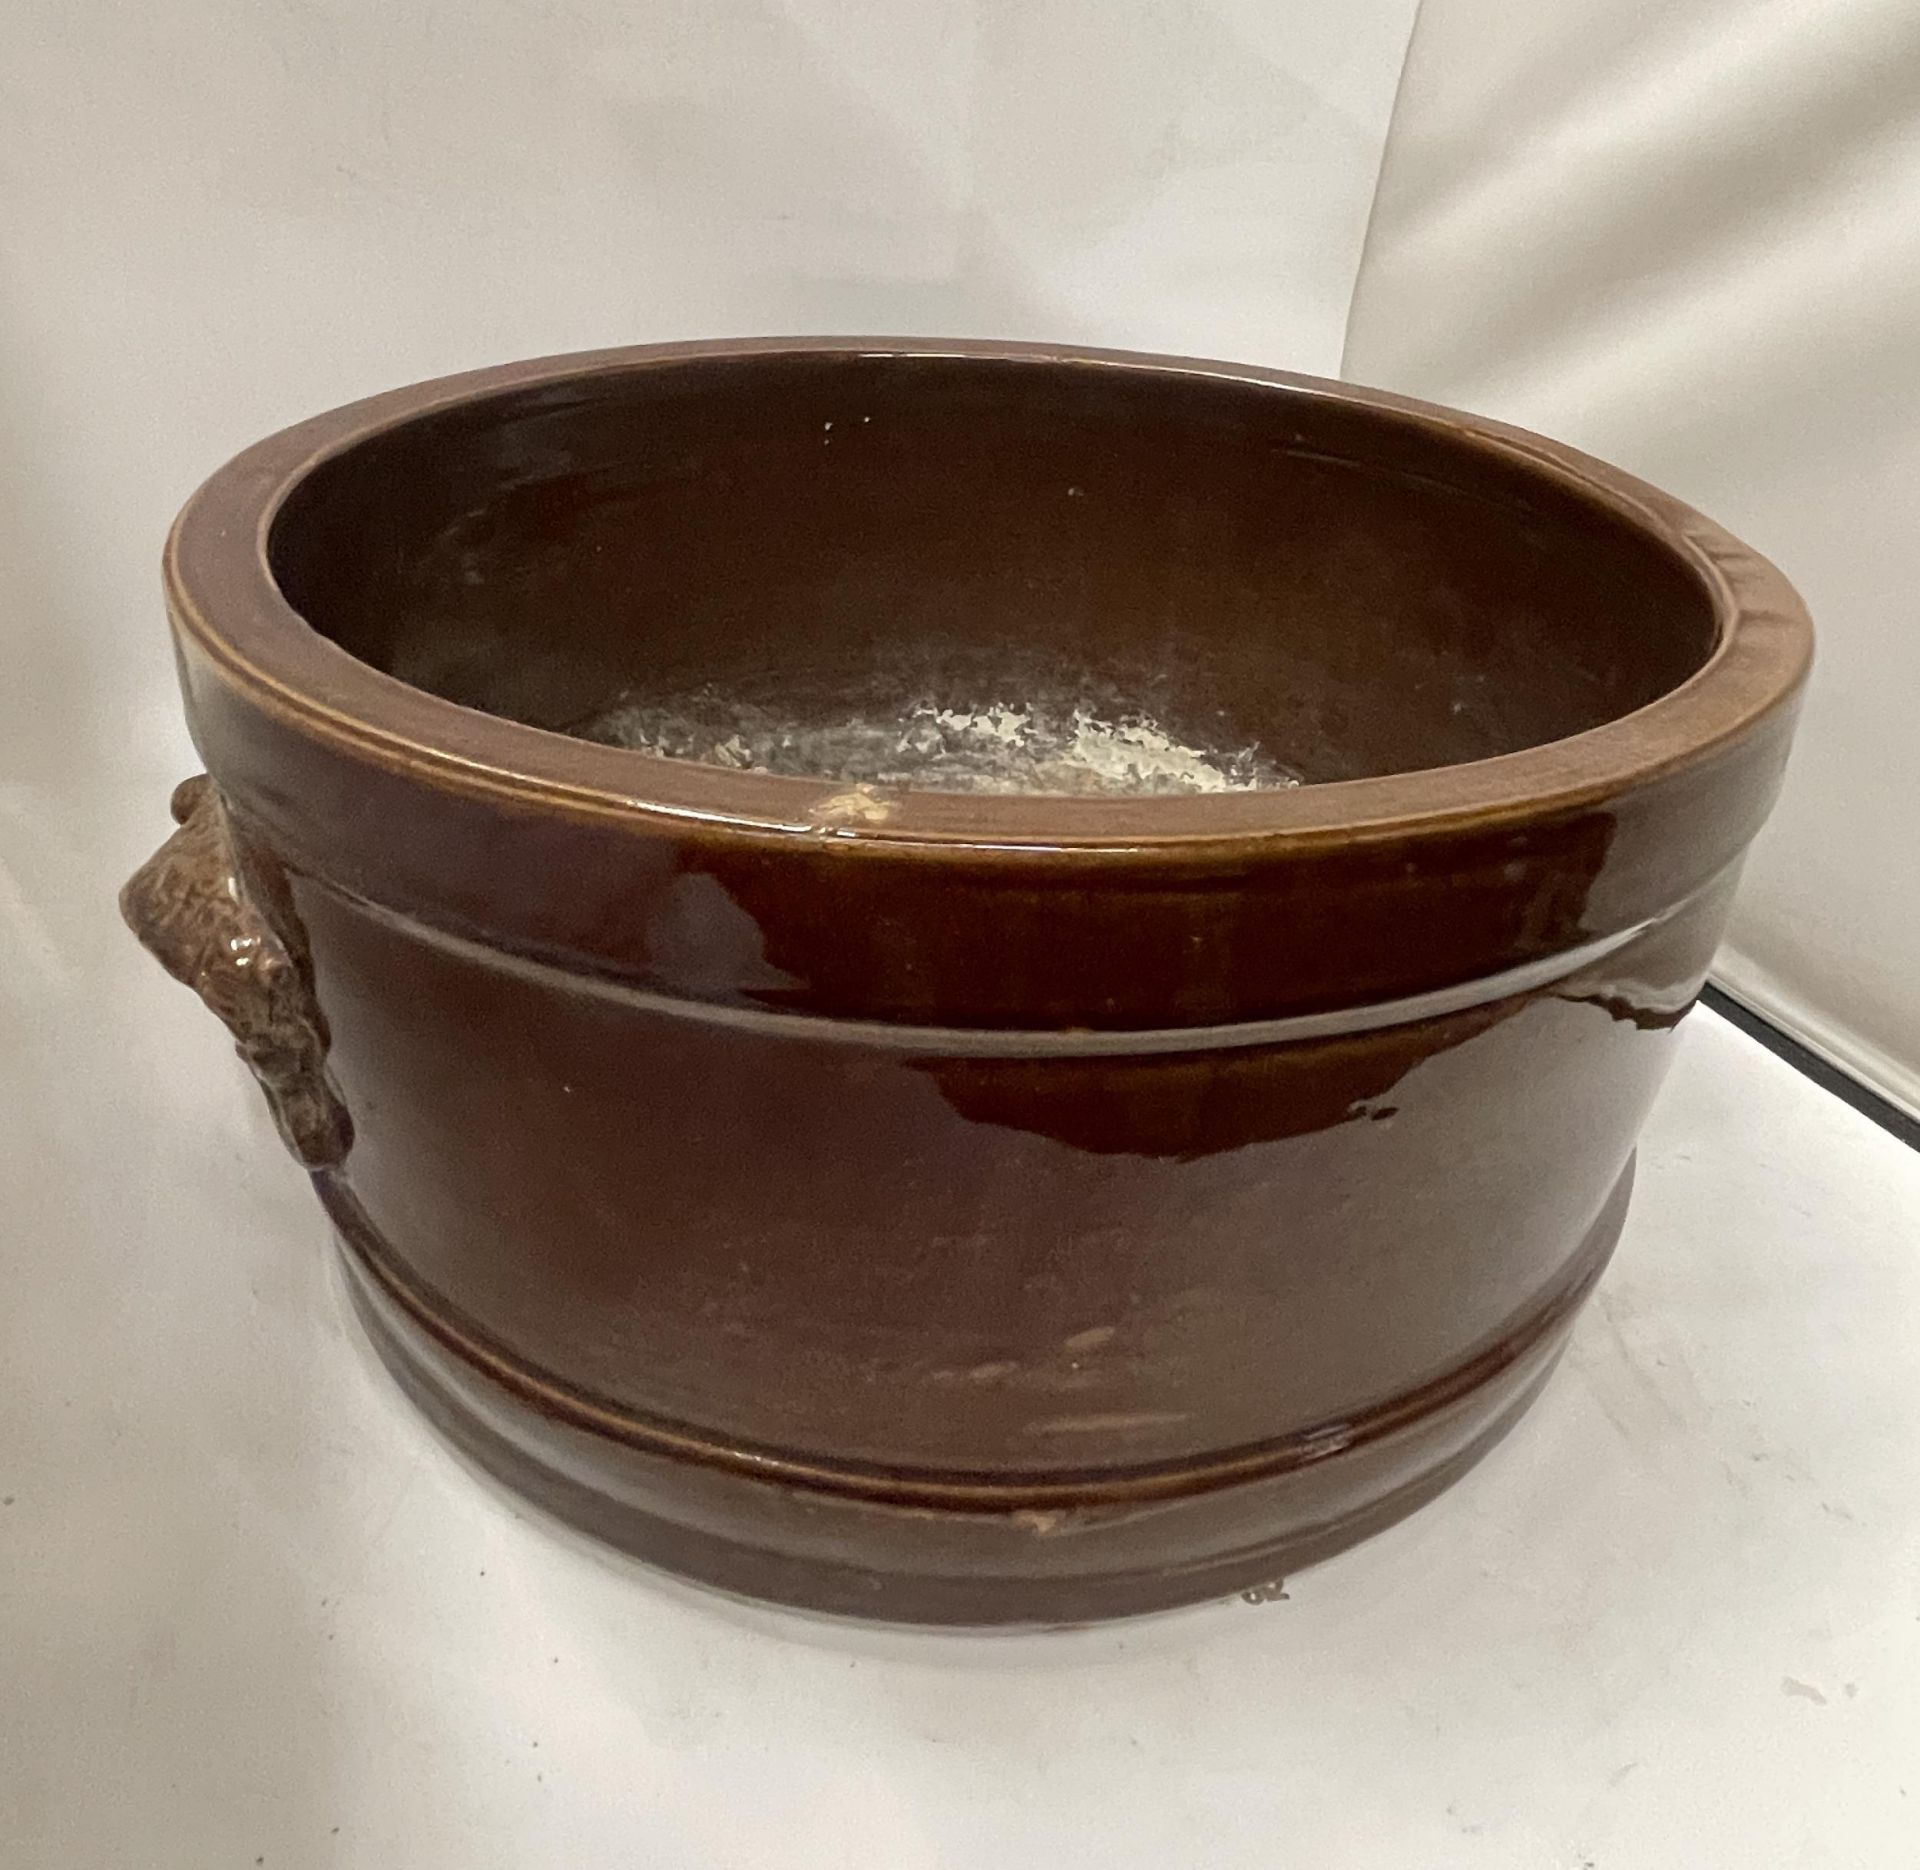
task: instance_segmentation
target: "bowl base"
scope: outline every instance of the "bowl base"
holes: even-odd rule
[[[403,1302],[347,1228],[340,1242],[354,1307],[382,1361],[430,1424],[464,1456],[526,1501],[639,1560],[729,1594],[835,1615],[915,1625],[1056,1627],[1177,1608],[1239,1593],[1258,1596],[1284,1578],[1394,1524],[1447,1489],[1507,1433],[1539,1393],[1622,1229],[1632,1177],[1631,1162],[1547,1300],[1451,1379],[1372,1413],[1389,1425],[1323,1457],[1111,1505],[1050,1511],[945,1507],[887,1497],[883,1483],[844,1492],[783,1478],[760,1478],[590,1431],[541,1407],[460,1355]]]

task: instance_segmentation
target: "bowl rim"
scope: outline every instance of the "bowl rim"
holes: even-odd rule
[[[1291,846],[1444,835],[1578,812],[1717,756],[1794,700],[1811,664],[1812,628],[1799,594],[1771,563],[1689,506],[1611,466],[1525,430],[1398,395],[1276,369],[1080,346],[972,340],[806,336],[653,344],[558,355],[440,377],[355,401],[265,437],[218,469],[186,502],[167,539],[162,574],[173,624],[248,702],[336,750],[442,789],[582,817],[731,838],[837,837],[876,851],[953,844],[981,854],[1232,846],[1280,840]],[[1515,465],[1607,510],[1662,548],[1705,589],[1714,617],[1715,647],[1697,671],[1641,708],[1570,736],[1471,762],[1266,791],[1140,796],[970,793],[850,787],[833,780],[749,773],[576,739],[447,701],[364,662],[311,626],[282,593],[268,559],[269,530],[291,492],[323,462],[424,415],[514,392],[694,362],[853,354],[886,359],[949,359],[1199,378],[1347,404]]]

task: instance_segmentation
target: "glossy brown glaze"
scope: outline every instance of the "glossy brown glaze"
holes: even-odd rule
[[[1740,858],[1776,789],[1810,641],[1799,603],[1772,569],[1676,502],[1537,438],[1366,392],[1226,366],[1004,347],[807,341],[633,351],[514,367],[384,396],[272,438],[221,471],[186,509],[168,551],[168,586],[190,722],[223,799],[222,834],[273,888],[354,1140],[316,1176],[382,1354],[454,1439],[536,1498],[645,1556],[735,1589],[892,1618],[999,1623],[1116,1614],[1254,1585],[1410,1509],[1475,1457],[1537,1389],[1621,1225],[1634,1138],[1717,940]],[[618,698],[715,684],[827,714],[875,679],[971,695],[1040,673],[1128,694],[1187,730],[1270,747],[1312,782],[1292,791],[1113,800],[875,792],[655,759],[551,732]]]

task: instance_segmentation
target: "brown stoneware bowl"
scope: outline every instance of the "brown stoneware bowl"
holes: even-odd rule
[[[1741,858],[1776,793],[1811,644],[1803,607],[1776,571],[1692,510],[1535,436],[1384,395],[1230,365],[994,344],[804,340],[626,350],[500,368],[380,396],[273,436],[220,470],[185,508],[166,552],[166,586],[189,721],[208,773],[175,795],[180,829],[125,893],[139,935],[228,1022],[333,1222],[365,1326],[420,1408],[473,1458],[558,1514],[649,1560],[734,1591],[886,1619],[977,1624],[1092,1619],[1254,1588],[1406,1514],[1479,1458],[1539,1391],[1622,1227],[1638,1130],[1715,947]],[[1305,784],[1191,796],[987,795],[753,771],[588,742],[564,732],[621,698],[737,692],[824,721],[884,678],[946,696],[1028,685],[1130,698],[1193,737],[1272,750]]]

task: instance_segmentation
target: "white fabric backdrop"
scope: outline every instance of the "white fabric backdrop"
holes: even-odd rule
[[[1785,797],[1748,866],[1720,976],[1733,990],[1905,1105],[1920,1112],[1920,429],[1920,9],[1903,0],[1425,0],[1402,87],[1351,323],[1346,373],[1524,423],[1611,458],[1700,506],[1780,562],[1810,601],[1820,656]]]
[[[1644,1271],[1627,1260],[1536,1424],[1457,1498],[1278,1605],[1048,1646],[834,1642],[754,1611],[720,1615],[528,1525],[460,1472],[356,1357],[323,1268],[324,1224],[212,1019],[138,955],[111,913],[112,889],[164,831],[167,786],[189,767],[155,590],[160,534],[199,474],[272,425],[384,384],[509,355],[683,333],[853,327],[1085,338],[1333,369],[1412,0],[930,0],[918,7],[817,0],[179,0],[164,9],[12,0],[0,60],[0,1546],[0,1859],[69,1865],[596,1865],[624,1860],[932,1864],[1102,1849],[1117,1863],[1333,1863],[1361,1829],[1381,1863],[1661,1862],[1879,1846],[1908,1836],[1911,1691],[1908,1153],[1708,1023],[1648,1144]],[[1768,857],[1744,929],[1798,925],[1808,944],[1773,961],[1811,983],[1855,919],[1895,1014],[1893,899],[1870,861],[1898,837],[1901,663],[1878,552],[1815,552],[1844,490],[1891,513],[1902,483],[1909,295],[1892,210],[1839,185],[1900,153],[1898,114],[1866,65],[1897,12],[1828,0],[1834,43],[1742,33],[1755,8],[1560,6],[1560,50],[1520,12],[1434,0],[1353,332],[1358,370],[1515,413],[1619,455],[1742,525],[1809,584],[1829,645],[1815,719],[1775,851],[1835,825],[1795,916],[1790,862]],[[1679,217],[1662,177],[1723,147],[1766,196],[1720,233],[1711,190]],[[1799,1252],[1817,1210],[1849,1253]],[[1596,19],[1653,35],[1643,62]]]

